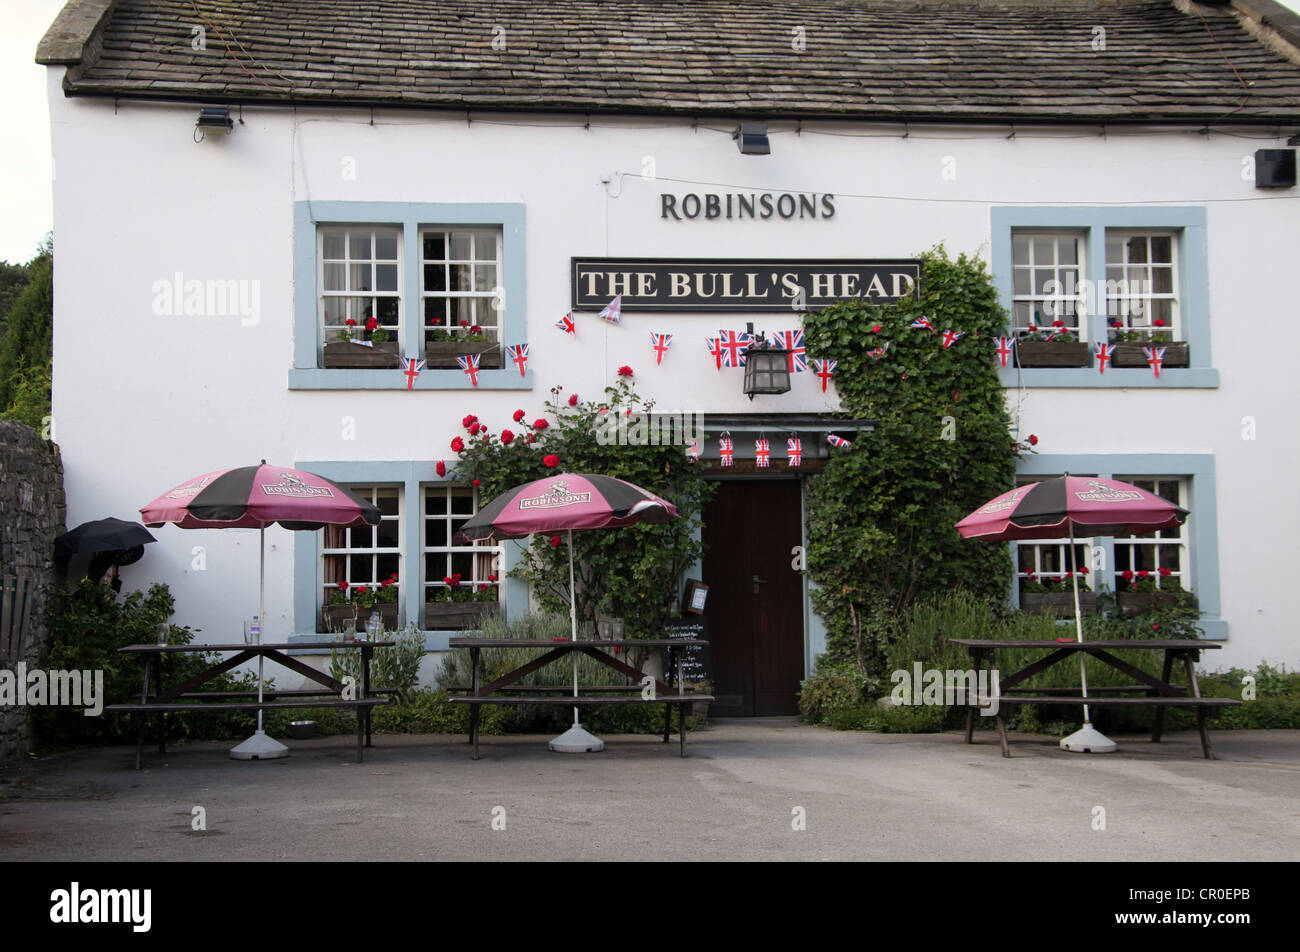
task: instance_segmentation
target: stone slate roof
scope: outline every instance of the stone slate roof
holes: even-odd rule
[[[38,49],[38,62],[67,64],[66,94],[211,102],[329,104],[521,111],[894,120],[1300,122],[1300,18],[1269,0],[1210,0],[1183,13],[1167,0],[912,0],[357,0],[71,0]],[[192,27],[205,27],[207,51],[191,49]],[[1242,24],[1261,19],[1272,43],[1262,41]],[[806,49],[792,50],[796,26],[805,30]],[[1105,50],[1093,50],[1097,26],[1105,29]],[[506,49],[492,48],[500,27]]]

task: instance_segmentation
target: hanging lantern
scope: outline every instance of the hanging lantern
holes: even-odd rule
[[[791,390],[789,360],[790,351],[771,345],[760,333],[753,340],[745,354],[744,392],[752,400],[755,394],[779,394]],[[752,337],[752,323],[746,326]]]

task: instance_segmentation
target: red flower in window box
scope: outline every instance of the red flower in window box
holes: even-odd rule
[[[548,454],[543,459],[544,465],[549,468],[554,468],[559,465],[560,461],[558,455],[552,454]]]
[[[451,441],[450,447],[453,452],[460,453],[464,448],[464,441],[458,436]]]

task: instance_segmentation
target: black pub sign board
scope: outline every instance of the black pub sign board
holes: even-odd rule
[[[572,263],[572,308],[576,310],[599,310],[621,294],[623,312],[784,311],[821,308],[843,299],[858,299],[876,305],[917,294],[922,264],[916,259],[731,259],[573,258]]]

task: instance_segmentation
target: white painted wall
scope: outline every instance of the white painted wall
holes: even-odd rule
[[[772,156],[740,156],[725,122],[691,124],[667,121],[529,117],[467,123],[462,116],[360,111],[246,109],[230,137],[194,143],[195,108],[65,99],[55,68],[49,74],[57,241],[54,418],[65,462],[69,525],[111,513],[127,519],[157,494],[197,473],[261,460],[446,458],[465,411],[504,426],[516,406],[537,414],[552,385],[593,397],[630,363],[640,392],[665,411],[834,410],[809,373],[785,396],[745,400],[737,371],[715,372],[701,339],[720,325],[742,327],[742,315],[627,315],[619,328],[583,316],[576,342],[551,326],[569,308],[569,256],[905,257],[943,241],[950,251],[989,255],[990,204],[1167,203],[1208,207],[1213,354],[1222,382],[1218,390],[1038,390],[1025,395],[1021,432],[1038,434],[1041,452],[1213,453],[1217,461],[1222,603],[1231,639],[1213,663],[1299,662],[1292,542],[1300,507],[1288,477],[1300,469],[1290,291],[1298,221],[1295,190],[1264,194],[1241,176],[1242,157],[1281,141],[1185,133],[1087,135],[1086,130],[1029,130],[912,128],[906,140],[867,126],[773,127]],[[293,202],[309,199],[402,202],[522,202],[527,214],[527,295],[534,392],[291,392]],[[179,618],[215,641],[234,640],[256,601],[256,533],[163,528],[144,561],[125,571],[128,585],[167,580],[180,605]],[[834,192],[837,212],[830,221],[661,221],[658,194],[728,190]],[[198,278],[259,281],[261,320],[247,327],[236,317],[160,317],[151,313],[152,284],[177,272]],[[291,631],[291,534],[268,531],[268,637]],[[662,368],[655,368],[646,334],[650,329],[678,334]],[[759,329],[795,327],[793,320],[755,315]],[[1245,414],[1259,422],[1256,442],[1239,438]],[[357,418],[356,440],[342,440],[340,418]],[[193,569],[191,547],[206,547],[206,570]],[[356,180],[342,177],[345,157],[355,160]],[[955,161],[956,180],[941,177],[946,157]],[[648,156],[660,180],[639,176]]]

